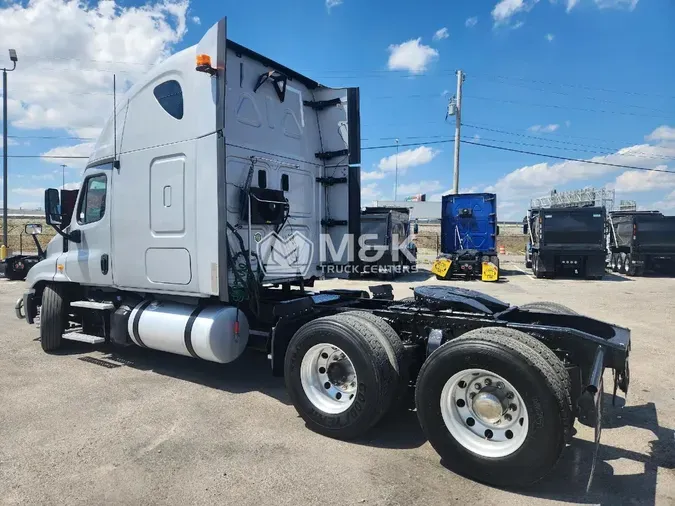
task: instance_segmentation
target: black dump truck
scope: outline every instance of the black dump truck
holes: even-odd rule
[[[642,275],[647,270],[675,274],[675,216],[665,216],[657,211],[616,211],[609,213],[608,224],[608,253],[607,257],[611,270],[632,276]]]
[[[363,255],[368,258],[380,257],[375,261],[362,263],[362,269],[361,274],[375,274],[382,279],[392,279],[398,275],[409,272],[416,267],[417,248],[411,239],[410,210],[404,207],[366,207],[361,214],[361,232],[363,243],[361,250]]]
[[[589,279],[601,279],[605,271],[606,256],[605,207],[571,207],[569,208],[542,208],[529,210],[524,225],[524,233],[529,235],[526,257],[526,266],[531,269],[536,278],[551,277],[567,272],[582,275]]]

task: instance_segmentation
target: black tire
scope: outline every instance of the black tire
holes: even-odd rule
[[[366,311],[350,311],[341,314],[358,318],[374,325],[386,341],[385,346],[389,355],[390,360],[395,366],[396,371],[399,377],[398,382],[398,387],[392,404],[392,408],[400,408],[408,394],[409,388],[410,375],[405,362],[405,353],[403,344],[400,337],[392,327],[382,318]],[[414,297],[411,298],[414,302]]]
[[[58,350],[61,346],[62,342],[62,336],[66,329],[69,304],[65,295],[67,288],[60,283],[45,285],[42,296],[42,303],[40,315],[40,337],[42,349],[46,352]]]
[[[533,302],[517,306],[521,309],[524,309],[529,311],[538,312],[545,312],[557,314],[572,315],[578,315],[579,313],[575,311],[564,305],[552,302],[544,301],[539,302]]]
[[[629,254],[626,254],[625,262],[624,267],[625,273],[629,276],[633,277],[637,275],[638,271],[637,267],[632,262],[632,257],[629,252]]]
[[[494,485],[511,487],[531,484],[546,475],[556,464],[564,448],[570,424],[566,387],[561,379],[543,357],[532,348],[513,338],[502,334],[493,334],[476,329],[450,341],[432,353],[421,368],[417,384],[416,403],[419,421],[425,434],[446,465],[454,471],[476,480]],[[465,448],[453,437],[445,424],[441,411],[441,394],[446,383],[457,372],[472,368],[485,369],[501,376],[513,385],[522,397],[528,412],[535,423],[530,423],[527,436],[520,447],[510,454],[502,457],[484,457]]]
[[[439,280],[445,280],[446,278],[441,276],[437,274],[436,275],[436,279]]]
[[[626,266],[626,260],[627,254],[625,253],[620,253],[618,257],[618,261],[619,263],[618,268],[620,273],[625,274],[627,273]]]
[[[542,279],[543,275],[540,270],[538,254],[534,253],[533,255],[532,264],[533,275],[538,279]]]
[[[539,354],[553,370],[558,376],[565,389],[566,395],[566,408],[568,412],[565,417],[568,421],[568,429],[566,433],[566,439],[568,443],[571,438],[574,419],[572,415],[573,409],[571,398],[572,394],[572,385],[570,376],[564,364],[552,350],[542,342],[526,333],[513,329],[498,327],[486,327],[481,330],[487,335],[501,335],[515,340],[529,347]],[[578,314],[564,306],[558,304],[545,302],[543,303],[533,303],[534,305],[541,304],[545,305],[550,304],[558,308],[567,310],[568,312],[559,312],[556,314]]]
[[[320,318],[303,325],[295,334],[290,342],[286,353],[284,372],[286,388],[295,408],[311,430],[330,437],[342,439],[351,439],[363,435],[380,420],[383,415],[390,407],[398,389],[399,376],[396,369],[395,355],[387,347],[387,340],[377,329],[375,325],[357,317],[342,314]],[[325,412],[314,406],[305,393],[300,378],[301,360],[313,345],[327,343],[338,346],[350,358],[356,371],[358,386],[354,401],[348,409],[341,413],[335,414]]]
[[[617,253],[612,253],[611,260],[611,271],[614,272],[619,272],[619,268],[618,261],[619,254]]]

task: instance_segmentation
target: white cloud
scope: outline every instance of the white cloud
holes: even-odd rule
[[[666,141],[675,141],[675,128],[666,125],[662,125],[655,129],[655,130],[645,137],[646,140],[651,141],[655,141],[659,142]]]
[[[384,172],[378,171],[368,171],[364,172],[361,172],[361,181],[378,180],[382,179],[388,175]]]
[[[591,164],[574,161],[564,161],[556,163],[544,162],[522,167],[511,172],[501,178],[493,185],[487,187],[484,191],[496,193],[507,196],[509,200],[515,200],[536,197],[557,187],[573,181],[587,182],[607,175],[620,169],[612,166]],[[664,157],[675,158],[675,147],[661,146],[643,144],[623,148],[612,154],[593,157],[588,160],[595,162],[636,166],[647,168],[656,168],[663,164]]]
[[[433,40],[438,41],[448,38],[449,36],[448,28],[444,27],[435,32],[433,36]]]
[[[397,192],[398,196],[405,196],[422,193],[425,193],[439,190],[442,186],[439,180],[434,180],[430,181],[424,180],[418,182],[406,184],[399,184]]]
[[[630,170],[623,173],[617,177],[615,182],[614,187],[617,192],[640,192],[675,188],[675,173]],[[655,168],[662,170],[667,170],[667,165],[661,165]]]
[[[194,24],[200,25],[201,23],[201,21],[199,17],[197,16],[193,16],[191,19]]]
[[[437,50],[421,43],[421,38],[417,38],[398,44],[391,44],[388,49],[390,53],[388,61],[388,66],[389,70],[406,70],[413,74],[419,74],[425,72],[429,64],[438,57],[439,54]]]
[[[112,88],[113,72],[117,74],[118,91],[123,90],[147,71],[149,67],[168,56],[175,44],[181,41],[186,31],[187,0],[168,0],[136,6],[119,5],[109,0],[95,3],[60,0],[33,0],[26,2],[2,3],[0,9],[0,48],[15,47],[19,57],[19,67],[11,76],[11,95],[8,105],[9,118],[14,128],[66,130],[71,135],[95,138],[112,110]]]
[[[50,173],[46,173],[48,174],[39,174],[33,175],[32,174],[31,179],[36,180],[54,180],[55,178],[54,174]]]
[[[441,96],[448,96],[450,93],[451,92],[447,89],[445,89],[441,94]]]
[[[675,191],[673,191],[662,200],[654,203],[648,208],[663,211],[669,211],[675,209]]]
[[[24,188],[20,187],[18,188],[14,188],[10,191],[18,195],[21,195],[34,197],[43,196],[46,189],[42,188]]]
[[[555,35],[551,33],[547,33],[545,36],[545,37],[548,42],[552,42],[554,40],[555,36]]]
[[[631,11],[635,9],[639,1],[640,0],[594,0],[597,7],[601,9],[608,9],[612,8],[619,9],[626,9]]]
[[[520,12],[526,12],[532,9],[537,4],[539,0],[500,0],[495,6],[491,13],[495,24],[496,25],[508,24],[512,16]]]
[[[566,12],[568,12],[568,13],[578,4],[580,0],[566,0]]]
[[[523,21],[519,21],[515,23],[515,24],[510,27],[512,30],[516,30],[524,26],[525,22]]]
[[[65,164],[70,167],[77,167],[82,168],[86,166],[87,160],[93,150],[95,143],[82,143],[78,145],[57,147],[42,153],[42,156],[59,157],[79,156],[88,157],[79,159],[67,158],[54,158],[44,159],[46,161],[58,164]]]
[[[334,7],[341,5],[343,2],[343,0],[325,0],[325,4],[328,10],[332,9]]]
[[[425,146],[421,146],[414,149],[409,149],[401,152],[397,155],[395,154],[381,159],[378,164],[379,171],[392,171],[396,170],[398,155],[398,166],[399,172],[404,171],[408,168],[426,164],[432,160],[441,152]]]
[[[471,28],[475,26],[478,22],[478,17],[471,17],[467,19],[466,18],[465,25],[467,28]]]
[[[361,201],[368,200],[376,200],[381,196],[381,192],[378,187],[376,182],[361,186]]]
[[[571,122],[570,120],[566,120],[565,122],[565,126],[569,128],[571,126]]]
[[[528,128],[528,131],[535,133],[550,133],[554,132],[559,129],[559,125],[557,124],[551,124],[547,125],[534,125]]]

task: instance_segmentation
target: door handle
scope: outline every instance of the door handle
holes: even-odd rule
[[[101,264],[100,262],[101,270],[102,274],[106,275],[108,273],[109,267],[109,258],[108,254],[103,254],[101,257]]]

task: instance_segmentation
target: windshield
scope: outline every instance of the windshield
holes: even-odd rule
[[[378,237],[370,237],[365,240],[365,245],[386,245],[387,243],[388,230],[387,223],[387,215],[379,215],[375,217],[366,217],[362,216],[361,221],[361,235],[372,234]]]

